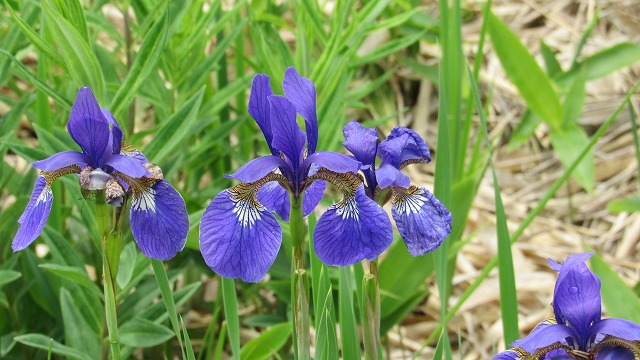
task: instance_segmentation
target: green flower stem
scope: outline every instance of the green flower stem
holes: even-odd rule
[[[308,297],[309,282],[307,273],[304,264],[304,254],[303,250],[305,231],[305,224],[302,209],[302,197],[297,197],[290,195],[291,208],[289,226],[290,224],[290,234],[293,246],[292,284],[293,288],[292,295],[294,325],[296,337],[295,347],[297,359],[304,360],[311,359],[310,355],[309,316],[309,304]]]
[[[99,192],[96,198],[96,218],[99,232],[101,235],[103,265],[105,312],[107,327],[112,359],[117,360],[121,359],[119,344],[117,316],[116,309],[116,289],[115,280],[119,263],[120,252],[122,248],[122,240],[120,235],[115,226],[110,226],[117,223],[115,213],[112,222],[110,218],[110,210],[105,202],[104,193]]]
[[[363,335],[366,360],[377,360],[378,356],[380,327],[380,298],[378,278],[378,259],[376,258],[370,262],[370,272],[363,277],[363,299],[364,309],[362,321],[363,327]]]

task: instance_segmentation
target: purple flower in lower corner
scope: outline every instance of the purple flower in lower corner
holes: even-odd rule
[[[409,178],[400,171],[406,165],[431,161],[429,149],[423,139],[413,130],[403,127],[395,127],[384,141],[378,143],[378,135],[375,128],[365,128],[355,121],[351,121],[343,129],[345,139],[344,145],[362,165],[361,170],[364,178],[366,195],[381,204],[391,200],[393,217],[400,233],[411,255],[418,256],[436,250],[450,233],[452,220],[451,213],[427,188],[411,185]],[[316,251],[321,259],[323,255],[331,250],[316,241]],[[381,159],[380,165],[376,168],[376,156]]]
[[[526,337],[511,344],[513,348],[496,355],[494,359],[526,360],[541,359],[563,359],[632,360],[640,358],[640,325],[627,320],[614,318],[601,319],[601,286],[599,278],[588,269],[586,262],[594,253],[584,253],[569,256],[561,265],[550,259],[549,262],[552,268],[559,273],[555,287],[553,303],[554,317],[540,324]]]
[[[314,231],[314,240],[334,248],[333,253],[321,259],[328,265],[350,265],[365,259],[374,259],[392,242],[392,226],[384,210],[366,196],[364,188],[356,174],[360,168],[360,163],[349,156],[331,152],[317,152],[318,131],[315,86],[310,80],[300,76],[292,66],[286,70],[283,83],[284,96],[272,95],[269,77],[262,73],[253,78],[249,103],[249,112],[265,136],[271,154],[252,160],[228,177],[240,180],[240,184],[223,191],[213,199],[203,215],[200,227],[200,246],[205,261],[212,270],[226,278],[240,278],[248,282],[260,282],[274,261],[281,244],[282,230],[272,211],[276,212],[284,221],[289,221],[291,201],[301,203],[303,216],[309,215],[321,200],[327,182],[334,184],[344,195],[343,200],[329,208],[319,219]],[[296,113],[305,119],[305,133],[296,122]]]
[[[49,216],[53,202],[52,183],[60,177],[69,174],[78,174],[81,188],[84,194],[95,190],[104,191],[106,201],[112,206],[122,206],[130,195],[131,199],[130,223],[133,236],[141,250],[147,257],[162,260],[170,259],[185,246],[188,227],[188,216],[184,201],[181,196],[163,177],[159,167],[150,163],[142,153],[130,145],[122,142],[123,133],[111,112],[100,107],[90,88],[84,86],[79,91],[72,107],[67,128],[70,135],[83,151],[66,151],[58,153],[46,159],[34,162],[33,166],[41,171],[38,177],[28,205],[19,220],[20,225],[12,243],[13,250],[18,251],[28,247],[41,233]]]

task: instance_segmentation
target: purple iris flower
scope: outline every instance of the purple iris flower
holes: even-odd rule
[[[33,166],[41,170],[29,202],[19,221],[20,225],[11,246],[14,251],[22,250],[31,244],[41,233],[49,216],[53,201],[51,185],[59,177],[69,174],[79,174],[79,183],[84,194],[94,190],[104,191],[106,200],[111,206],[123,206],[127,197],[131,197],[130,223],[133,236],[142,251],[147,257],[160,260],[166,260],[171,258],[185,246],[188,229],[188,216],[185,203],[181,196],[163,177],[159,167],[150,163],[144,155],[132,146],[122,142],[123,132],[109,110],[101,109],[90,88],[84,86],[79,91],[72,107],[67,128],[70,135],[83,151],[66,151],[58,153],[46,159],[34,162]]]
[[[431,162],[430,151],[423,139],[413,130],[403,127],[394,127],[385,141],[379,142],[376,128],[365,128],[353,120],[342,129],[345,137],[344,145],[363,165],[361,169],[365,182],[367,195],[382,204],[390,199],[392,204],[392,215],[411,256],[418,256],[435,250],[451,232],[452,215],[443,204],[426,188],[412,185],[407,175],[403,174],[400,170],[409,164]],[[381,159],[380,165],[376,168],[376,156]]]
[[[511,344],[513,348],[496,355],[494,359],[526,360],[533,359],[564,359],[631,360],[640,358],[640,326],[630,321],[615,318],[601,319],[600,279],[590,271],[585,262],[591,257],[593,253],[570,255],[561,265],[549,259],[550,266],[559,273],[554,292],[554,318],[540,324],[526,337]]]
[[[262,279],[274,261],[281,243],[282,233],[279,223],[270,211],[274,211],[285,221],[289,221],[291,201],[302,202],[303,217],[309,215],[316,207],[323,195],[327,181],[335,185],[344,195],[343,200],[329,208],[319,219],[314,232],[314,241],[332,249],[320,259],[328,265],[350,265],[365,259],[374,259],[392,242],[392,226],[384,210],[366,196],[364,188],[356,174],[362,165],[350,156],[331,152],[317,152],[318,131],[315,86],[310,80],[300,76],[292,66],[285,71],[283,84],[284,96],[273,95],[268,75],[260,74],[254,76],[249,103],[249,111],[266,138],[271,154],[252,160],[228,177],[240,180],[240,184],[225,190],[215,197],[205,211],[200,226],[200,246],[204,259],[212,270],[226,278],[240,278],[248,282],[257,282]],[[296,114],[300,114],[305,121],[305,133],[296,121]]]

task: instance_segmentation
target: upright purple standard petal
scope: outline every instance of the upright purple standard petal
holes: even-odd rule
[[[144,255],[157,260],[167,260],[172,258],[184,248],[189,227],[188,215],[184,201],[180,194],[165,180],[160,180],[141,194],[136,195],[132,198],[130,217],[131,228],[133,236]]]
[[[314,84],[311,80],[301,77],[293,67],[286,68],[283,83],[283,90],[286,97],[294,106],[297,112],[305,119],[306,129],[306,133],[308,140],[308,150],[309,154],[313,154],[316,150],[318,138],[318,127],[316,109],[316,92]]]
[[[67,127],[69,133],[76,143],[81,147],[83,151],[91,160],[91,166],[95,168],[99,167],[103,164],[103,160],[112,153],[110,138],[111,134],[109,124],[105,118],[101,109],[90,88],[84,86],[78,93],[71,110],[70,117]]]
[[[404,145],[402,153],[401,162],[404,162],[408,160],[419,161],[425,160],[426,162],[430,162],[431,160],[429,148],[421,136],[414,131],[405,127],[394,127],[387,138],[392,139],[405,135],[409,135]]]
[[[590,271],[585,262],[591,254],[580,254],[577,256],[570,256],[562,265],[555,289],[553,302],[555,315],[558,323],[566,323],[577,332],[577,340],[580,347],[585,349],[588,339],[588,334],[591,324],[600,320],[601,314],[601,306],[600,283],[599,279]]]
[[[282,96],[270,96],[269,99],[271,105],[270,109],[271,113],[271,122],[273,134],[273,139],[272,144],[274,148],[282,152],[292,164],[294,173],[297,172],[302,161],[303,151],[306,139],[304,134],[300,128],[296,121],[296,110],[289,100]]]
[[[355,157],[359,161],[364,165],[370,165],[374,164],[377,151],[378,141],[378,135],[375,128],[365,128],[356,121],[354,120],[345,125],[343,129],[343,134],[345,139],[344,144],[345,148],[351,152]]]
[[[400,233],[404,240],[409,252],[413,256],[418,256],[435,250],[444,240],[450,234],[452,219],[451,214],[443,204],[432,194],[427,189],[423,188],[412,187],[407,190],[394,189],[400,193],[392,197],[392,214]]]
[[[273,137],[272,133],[270,115],[270,105],[268,99],[268,97],[272,95],[272,90],[270,84],[270,77],[264,74],[258,74],[253,78],[248,106],[248,112],[254,119],[263,133],[273,156],[278,154],[272,146],[272,141]]]
[[[287,167],[287,163],[281,158],[272,155],[262,157],[252,160],[237,170],[234,174],[226,175],[226,177],[236,179],[242,182],[250,183],[259,180],[279,167]]]
[[[75,151],[65,151],[53,155],[46,159],[37,161],[33,163],[34,167],[43,171],[54,171],[75,164],[81,167],[87,166],[91,161],[85,154]]]
[[[111,112],[105,109],[101,109],[104,116],[108,122],[111,126],[112,141],[112,154],[119,154],[121,150],[122,141],[123,133],[120,127],[115,118]]]
[[[32,243],[41,233],[49,216],[51,210],[53,199],[51,188],[47,185],[46,180],[43,176],[38,176],[37,180],[35,185],[29,202],[24,212],[18,221],[20,225],[12,243],[12,248],[14,252],[24,249]]]
[[[393,237],[391,224],[386,212],[365,194],[364,188],[361,184],[353,197],[343,199],[343,201],[330,207],[319,219],[314,231],[314,248],[317,255],[322,262],[328,265],[348,266],[366,259],[371,260],[377,257],[391,244]]]
[[[233,188],[223,191],[214,198],[203,214],[200,227],[200,248],[206,263],[214,271],[220,275],[229,278],[240,278],[246,282],[257,282],[261,280],[275,260],[282,238],[282,231],[278,222],[273,214],[252,199],[244,199],[235,194]]]

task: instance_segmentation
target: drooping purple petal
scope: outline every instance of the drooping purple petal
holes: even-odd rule
[[[53,199],[53,195],[51,189],[47,184],[45,179],[42,175],[38,177],[28,204],[24,212],[18,221],[20,225],[12,243],[12,248],[14,252],[24,249],[32,243],[41,233],[49,216],[51,210]]]
[[[382,164],[379,168],[375,170],[375,175],[377,184],[382,189],[386,188],[390,186],[396,186],[404,188],[409,188],[410,184],[410,180],[408,176],[403,173],[395,167],[390,164]]]
[[[565,349],[554,349],[545,354],[544,357],[545,360],[575,360],[575,358],[569,355]]]
[[[108,121],[105,118],[99,105],[89,87],[83,87],[79,91],[71,110],[70,117],[67,127],[69,133],[76,143],[81,147],[83,151],[91,160],[91,165],[94,169],[101,166],[105,157],[112,153],[112,148],[110,148],[110,130]]]
[[[302,208],[303,212],[303,216],[305,217],[311,214],[320,202],[325,190],[327,185],[326,181],[322,180],[316,180],[304,191],[303,204]]]
[[[297,112],[305,119],[306,129],[306,133],[308,141],[308,153],[313,154],[316,150],[318,138],[318,127],[316,109],[316,92],[315,87],[312,81],[299,75],[293,66],[286,69],[283,82],[283,90],[286,97],[294,106]]]
[[[589,328],[593,322],[599,321],[601,316],[601,309],[600,280],[590,271],[585,262],[592,254],[576,254],[568,257],[562,265],[555,288],[553,304],[556,317],[558,323],[566,323],[576,331],[578,335],[577,339],[580,347],[585,347],[588,340],[588,336]]]
[[[151,173],[137,160],[131,157],[126,156],[118,154],[114,154],[107,158],[104,165],[110,166],[119,172],[134,178],[140,178],[144,176],[151,177]]]
[[[364,165],[370,165],[374,164],[377,151],[378,141],[378,136],[376,128],[365,128],[356,121],[354,120],[343,127],[344,143],[345,148],[351,152],[355,157],[359,161]]]
[[[270,211],[275,211],[278,216],[280,216],[283,221],[287,222],[289,221],[290,209],[289,193],[277,182],[273,181],[261,186],[256,195],[259,202]]]
[[[420,161],[425,160],[428,164],[431,160],[429,148],[421,136],[411,129],[404,127],[394,127],[390,133],[388,139],[391,139],[403,136],[406,133],[409,137],[404,146],[402,153],[401,162],[409,160]]]
[[[624,319],[612,318],[608,318],[597,322],[590,327],[588,331],[588,338],[598,334],[614,336],[623,339],[631,341],[640,341],[640,325]]]
[[[361,166],[360,162],[349,156],[337,153],[325,151],[321,151],[310,155],[304,160],[304,167],[310,167],[314,163],[318,168],[323,167],[335,172],[342,173],[352,172],[357,173]]]
[[[377,257],[391,244],[393,237],[391,224],[386,212],[365,194],[364,186],[360,185],[353,197],[343,199],[340,203],[332,205],[319,219],[314,231],[314,248],[317,255],[322,262],[328,265],[348,266],[366,259],[371,260]]]
[[[268,97],[270,103],[271,121],[271,126],[273,133],[273,139],[272,144],[274,148],[281,151],[289,160],[292,164],[294,172],[297,172],[302,161],[303,151],[306,139],[305,135],[300,128],[296,121],[296,110],[289,100],[282,96],[272,96]]]
[[[604,346],[599,349],[594,358],[596,360],[634,360],[635,358],[633,352],[625,348],[618,346]]]
[[[37,161],[33,163],[34,167],[43,171],[54,171],[75,164],[81,167],[87,166],[91,161],[85,154],[75,151],[65,151],[53,155],[46,159]]]
[[[234,174],[229,175],[225,175],[225,177],[236,179],[243,182],[251,183],[261,179],[279,167],[287,167],[287,163],[279,157],[271,155],[269,156],[260,157],[250,161],[237,170]]]
[[[574,331],[564,325],[554,324],[548,324],[550,325],[536,327],[528,336],[512,343],[510,346],[519,347],[532,354],[537,349],[545,347],[568,338],[575,338],[576,335]]]
[[[398,189],[399,194],[392,197],[392,214],[401,235],[411,255],[416,256],[423,255],[436,249],[450,233],[452,220],[451,214],[443,204],[432,194],[426,189],[422,187],[418,188],[412,187],[405,191]]]
[[[160,180],[141,194],[134,195],[131,205],[130,222],[133,236],[144,255],[157,260],[167,260],[172,258],[185,247],[189,223],[185,202],[179,193],[165,180]]]
[[[143,165],[151,162],[145,157],[143,153],[138,150],[138,149],[129,144],[125,142],[123,142],[121,146],[120,156],[121,155],[122,155],[133,158],[139,162]]]
[[[509,350],[496,354],[493,358],[493,360],[520,360],[521,358],[516,352]]]
[[[380,143],[378,147],[378,155],[382,160],[382,164],[389,164],[399,170],[402,162],[403,155],[403,150],[409,138],[409,135],[405,134],[398,137],[391,138],[389,137]]]
[[[119,154],[121,150],[122,139],[123,137],[123,133],[120,127],[115,118],[111,112],[105,109],[101,109],[104,116],[108,122],[111,126],[111,130],[112,138],[111,136],[112,150],[112,154]]]
[[[200,227],[200,248],[206,263],[214,271],[222,276],[229,278],[240,278],[246,282],[257,282],[262,279],[275,260],[282,238],[282,231],[279,224],[274,215],[261,205],[254,203],[252,199],[242,199],[237,197],[229,190],[224,190],[214,198],[203,214]]]
[[[273,136],[271,127],[270,112],[270,105],[268,99],[268,97],[272,95],[272,90],[270,84],[270,77],[264,74],[258,74],[253,78],[248,106],[248,112],[254,119],[263,133],[272,154],[277,156],[279,154],[275,150],[272,145]]]

